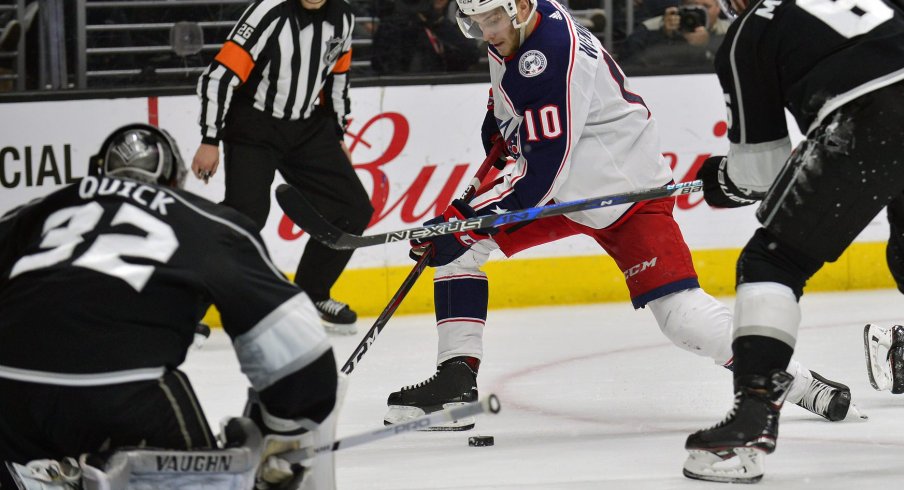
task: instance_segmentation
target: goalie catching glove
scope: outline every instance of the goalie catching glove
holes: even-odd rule
[[[695,177],[703,181],[704,198],[709,206],[719,208],[732,208],[746,206],[757,202],[736,186],[729,177],[727,170],[727,156],[713,156],[706,159]]]
[[[447,265],[461,256],[474,244],[478,241],[486,239],[497,231],[496,229],[481,229],[458,232],[448,235],[443,235],[429,238],[410,240],[411,248],[409,255],[413,260],[418,261],[424,252],[429,249],[431,256],[427,263],[430,267],[435,267]],[[464,201],[456,198],[443,213],[443,214],[423,223],[426,226],[471,218],[479,214]]]

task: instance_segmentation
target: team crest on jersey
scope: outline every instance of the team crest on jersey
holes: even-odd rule
[[[530,50],[522,55],[518,64],[520,74],[525,77],[534,77],[542,73],[547,68],[547,60],[544,54],[536,50]]]
[[[339,57],[341,52],[342,44],[342,39],[337,37],[333,37],[326,41],[326,47],[323,59],[324,64],[329,65],[333,64]]]

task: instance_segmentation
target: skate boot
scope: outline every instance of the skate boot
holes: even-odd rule
[[[895,394],[904,393],[904,326],[896,325],[890,328],[884,328],[869,324],[864,327],[864,344],[867,366],[867,371],[870,383],[875,389],[881,391],[890,390]]]
[[[794,377],[786,372],[777,370],[769,376],[746,376],[736,381],[734,406],[723,421],[710,428],[689,435],[685,446],[689,453],[682,472],[688,478],[727,483],[755,483],[763,477],[765,455],[772,453],[776,446],[780,410]]]
[[[418,384],[404,387],[399,391],[390,394],[387,402],[389,409],[384,419],[384,425],[404,423],[421,416],[450,407],[461,406],[478,400],[476,377],[479,360],[472,357],[456,357],[441,363],[432,377]],[[475,424],[475,417],[468,417],[441,425],[422,429],[430,431],[460,431],[472,429]]]
[[[839,421],[844,419],[852,407],[850,389],[843,384],[829,380],[811,370],[809,372],[810,378],[808,387],[802,398],[795,403],[805,409],[830,421]],[[852,409],[856,412],[856,408]]]
[[[351,335],[357,333],[357,314],[350,308],[348,304],[337,301],[331,298],[314,303],[321,320],[321,322],[328,333],[347,335]]]

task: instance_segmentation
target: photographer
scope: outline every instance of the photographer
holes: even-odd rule
[[[466,71],[478,61],[479,51],[475,42],[462,36],[455,22],[456,4],[447,0],[395,0],[392,10],[381,16],[380,22],[373,39],[373,48],[372,67],[379,74],[390,74],[432,72],[447,72]]]
[[[720,18],[720,8],[717,0],[683,0],[680,5],[668,6],[662,15],[645,20],[625,41],[618,54],[626,72],[630,72],[632,67],[650,67],[703,69],[711,70],[712,59],[727,30],[729,22]]]

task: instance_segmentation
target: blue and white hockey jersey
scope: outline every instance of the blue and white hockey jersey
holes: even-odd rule
[[[471,203],[482,214],[520,209],[545,204],[551,200],[561,202],[664,185],[672,180],[671,170],[661,157],[656,124],[642,98],[631,91],[622,71],[596,38],[584,27],[576,23],[564,7],[552,0],[538,0],[536,27],[513,56],[503,57],[490,44],[489,59],[494,110],[498,125],[516,162],[512,171],[497,185],[476,197]],[[569,219],[597,229],[605,228],[619,219],[632,205],[626,204],[569,214]]]

